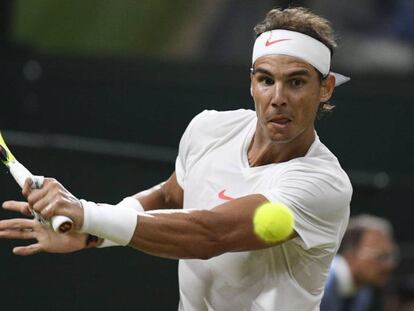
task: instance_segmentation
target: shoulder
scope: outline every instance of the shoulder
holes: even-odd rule
[[[341,166],[336,156],[316,137],[314,144],[311,147],[305,157],[298,158],[291,161],[289,168],[290,174],[299,176],[302,175],[321,186],[328,188],[331,192],[330,193],[343,196],[346,201],[350,201],[352,193],[352,185],[347,174]]]
[[[205,110],[194,117],[190,124],[193,132],[201,135],[205,135],[210,136],[225,133],[234,128],[243,127],[254,119],[256,118],[256,114],[253,110],[239,109],[237,110],[227,111]]]
[[[346,173],[341,167],[337,158],[317,139],[306,156],[289,161],[285,166],[279,180],[279,186],[283,194],[303,210],[308,213],[318,216],[326,221],[339,224],[349,215],[349,207],[353,192],[351,183]]]
[[[251,110],[239,109],[240,110],[226,111],[205,110],[197,115],[192,119],[180,140],[179,151],[179,158],[183,160],[183,163],[195,163],[208,151],[232,139],[240,138],[249,126],[255,123],[256,117],[255,112]]]

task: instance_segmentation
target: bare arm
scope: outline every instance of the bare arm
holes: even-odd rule
[[[147,212],[138,213],[137,224],[130,241],[129,246],[160,257],[177,258],[192,258],[207,259],[228,252],[254,250],[269,247],[277,244],[268,244],[257,238],[253,232],[252,221],[256,208],[268,200],[264,196],[257,194],[247,196],[227,202],[210,210],[204,210],[202,205],[196,210],[177,210],[183,206],[183,190],[178,184],[174,173],[163,185],[136,195]],[[27,182],[22,192],[27,196],[29,205],[47,219],[55,215],[64,215],[70,217],[74,222],[74,227],[78,230],[82,227],[84,219],[84,211],[80,202],[58,182],[52,179],[46,179],[42,189],[32,190]],[[297,236],[293,234],[289,239]]]
[[[199,258],[204,259],[219,255],[226,252],[242,251],[265,248],[271,246],[257,238],[253,232],[252,219],[256,208],[268,200],[261,195],[252,195],[237,199],[218,206],[210,210],[191,210],[173,211],[160,209],[173,209],[182,208],[183,196],[183,190],[178,184],[175,172],[167,181],[148,190],[139,193],[134,196],[142,203],[146,212],[140,215],[130,246],[140,250],[157,256],[173,258]]]
[[[228,252],[255,250],[275,245],[279,243],[268,244],[257,238],[253,231],[252,218],[257,207],[268,200],[263,196],[257,194],[240,198],[218,206],[211,210],[151,211],[139,215],[138,223],[131,241],[129,245],[142,251],[158,256],[172,258],[192,258],[207,259]],[[178,185],[174,174],[169,181]],[[297,235],[293,234],[289,239]]]
[[[181,209],[183,205],[183,192],[182,188],[178,185],[175,174],[174,172],[167,181],[153,187],[147,190],[138,193],[134,196],[143,206],[145,211],[160,209]]]

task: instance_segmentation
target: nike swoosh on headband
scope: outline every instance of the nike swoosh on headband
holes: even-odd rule
[[[269,42],[269,38],[266,42],[265,45],[267,47],[273,44],[284,41],[290,40],[292,39],[286,38],[285,39],[281,39],[270,41]]]

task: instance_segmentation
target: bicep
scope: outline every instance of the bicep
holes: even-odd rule
[[[145,211],[155,210],[160,209],[181,209],[183,205],[183,190],[177,181],[176,175],[174,172],[166,181],[147,190],[138,193],[134,196],[143,206]]]

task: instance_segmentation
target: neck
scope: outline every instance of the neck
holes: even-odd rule
[[[258,128],[257,128],[248,150],[248,160],[251,167],[264,165],[274,163],[279,163],[288,161],[292,159],[305,156],[315,139],[314,128],[305,131],[290,141],[284,142],[273,141],[267,137],[259,134]]]

